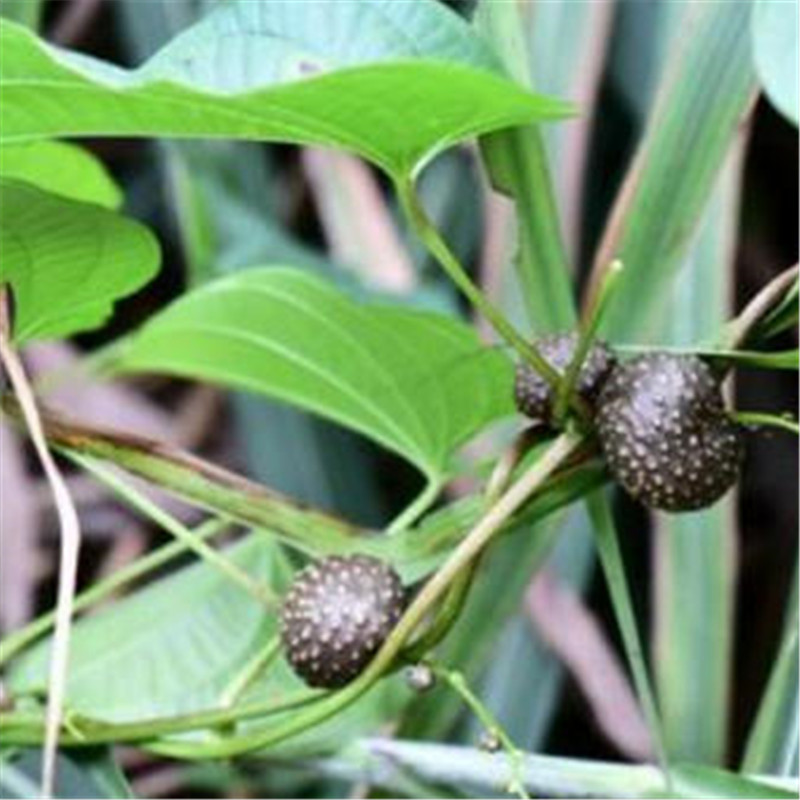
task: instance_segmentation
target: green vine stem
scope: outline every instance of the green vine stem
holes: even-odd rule
[[[70,453],[68,457],[79,466],[117,494],[131,507],[182,542],[200,558],[215,568],[264,606],[269,608],[277,605],[278,599],[265,585],[261,585],[242,569],[205,542],[195,538],[191,530],[161,508],[99,461],[93,458]]]
[[[298,710],[318,701],[325,693],[301,688],[293,693],[289,693],[278,699],[272,698],[262,701],[164,718],[157,718],[125,723],[110,723],[73,713],[69,715],[69,722],[61,738],[61,744],[65,746],[94,746],[100,744],[116,743],[149,742],[157,737],[189,732],[203,729],[222,728],[250,719],[259,719],[275,714]],[[32,746],[41,744],[43,729],[42,715],[28,712],[0,713],[0,731],[4,745]]]
[[[427,663],[437,677],[444,681],[456,692],[475,715],[483,726],[487,734],[495,736],[507,754],[511,771],[511,775],[507,788],[508,794],[515,794],[524,800],[530,800],[522,779],[524,754],[513,742],[507,733],[491,712],[475,694],[470,688],[464,676],[460,671],[448,669],[433,662]]]
[[[544,425],[535,424],[520,432],[515,438],[509,447],[505,449],[496,462],[484,490],[483,500],[486,507],[492,506],[507,489],[515,471],[527,453],[538,444],[544,441],[552,435],[552,430]]]
[[[557,390],[554,414],[556,420],[563,422],[582,366],[590,349],[597,330],[616,288],[619,286],[619,279],[624,271],[622,261],[614,260],[605,271],[600,288],[593,301],[582,317],[579,329],[579,336],[576,348]]]
[[[761,427],[772,427],[787,431],[800,436],[800,426],[797,419],[788,414],[780,415],[762,412],[742,411],[736,411],[731,413],[731,417],[738,423],[746,426]]]
[[[635,685],[649,728],[654,750],[664,775],[667,788],[671,792],[671,780],[669,763],[663,735],[662,726],[654,693],[648,672],[633,610],[630,591],[626,577],[616,529],[607,496],[602,489],[588,496],[587,503],[595,534],[598,552]]]
[[[441,482],[436,480],[429,480],[422,491],[390,524],[385,532],[390,535],[398,533],[411,527],[420,517],[426,513],[438,496],[442,488]]]
[[[520,507],[539,489],[546,480],[580,445],[582,439],[568,432],[561,435],[543,455],[519,479],[480,520],[416,596],[374,659],[357,679],[340,691],[322,699],[304,713],[297,713],[266,731],[241,735],[214,742],[158,742],[151,745],[152,750],[163,755],[190,759],[207,758],[227,758],[267,747],[297,734],[332,717],[363,695],[393,664],[406,642],[426,616],[436,605],[456,577],[488,544]]]
[[[113,724],[74,715],[70,717],[72,733],[65,732],[61,742],[69,747],[111,742],[136,741],[153,751],[182,758],[215,758],[238,754],[269,745],[298,733],[332,716],[366,692],[403,655],[402,649],[421,621],[440,604],[445,593],[455,591],[467,565],[473,563],[494,536],[507,528],[523,505],[534,507],[541,499],[546,506],[550,501],[539,493],[558,479],[551,476],[574,458],[574,454],[580,452],[581,440],[572,434],[563,434],[482,517],[436,575],[425,586],[367,671],[351,685],[334,694],[304,690],[277,702],[273,700],[199,712],[183,716]],[[291,718],[279,720],[268,732],[244,734],[211,742],[157,741],[162,737],[175,733],[228,726],[243,719],[262,719],[288,710],[292,711]],[[32,745],[41,742],[42,719],[39,713],[15,711],[0,714],[0,729],[3,741],[9,744]],[[181,544],[175,543],[153,555],[161,562]],[[37,630],[23,638],[29,641],[47,630],[38,620]],[[90,590],[96,599],[102,585]],[[92,595],[88,593],[81,606],[88,603]],[[110,592],[113,588],[108,582],[103,582]],[[113,576],[123,583],[123,575]],[[147,564],[143,563],[140,568],[143,573]]]
[[[126,724],[110,724],[73,715],[70,719],[72,733],[66,732],[62,740],[64,745],[79,746],[111,741],[138,741],[154,752],[187,759],[224,758],[260,749],[290,737],[331,717],[359,698],[392,667],[410,636],[470,563],[476,559],[497,533],[503,530],[514,515],[547,481],[550,476],[578,450],[582,440],[572,433],[561,435],[476,524],[440,569],[423,587],[375,658],[358,679],[340,691],[329,694],[305,690],[280,702],[272,701],[202,712],[166,719],[156,719]],[[260,718],[290,709],[294,712],[266,731],[238,735],[210,742],[180,741],[156,741],[160,737],[175,733],[227,725],[242,719]],[[39,715],[14,712],[0,715],[0,728],[3,732],[3,741],[10,744],[35,744],[41,740],[42,720]]]
[[[431,622],[418,638],[413,640],[402,650],[401,657],[404,661],[415,663],[441,641],[448,632],[459,616],[467,596],[480,559],[480,555],[464,566],[452,582],[443,600],[437,609]]]
[[[556,390],[563,378],[542,356],[538,349],[519,332],[498,308],[490,302],[470,278],[457,258],[426,214],[411,180],[397,182],[396,189],[402,207],[413,229],[453,282],[476,309],[489,321],[500,336]],[[591,418],[590,410],[581,398],[571,393],[570,404],[580,418],[586,421]]]
[[[189,544],[184,541],[176,541],[168,544],[130,564],[102,581],[95,584],[76,596],[73,606],[73,613],[77,614],[94,604],[108,597],[122,587],[161,567],[189,550]],[[5,664],[22,650],[29,646],[49,631],[55,623],[56,613],[52,611],[37,618],[24,627],[9,633],[0,642],[0,666]],[[190,532],[194,541],[202,541],[217,535],[229,527],[229,523],[213,519],[205,522]]]

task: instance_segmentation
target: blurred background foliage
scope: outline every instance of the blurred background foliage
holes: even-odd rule
[[[68,367],[78,356],[132,329],[187,288],[255,264],[289,264],[324,273],[349,289],[454,314],[470,315],[455,291],[404,225],[383,176],[352,157],[319,150],[226,142],[153,142],[114,139],[88,142],[124,189],[126,210],[156,230],[166,256],[159,279],[122,304],[105,330],[78,338],[73,346],[34,346],[28,357],[35,372]],[[780,642],[797,561],[797,445],[789,435],[765,434],[752,438],[740,492],[707,513],[677,518],[652,517],[620,497],[618,515],[629,573],[662,704],[671,753],[722,767],[738,765]],[[650,743],[628,682],[604,583],[596,571],[586,512],[577,507],[546,522],[537,547],[518,537],[501,542],[472,593],[462,620],[443,646],[443,659],[462,668],[520,747],[567,756],[639,760],[650,755]],[[683,40],[700,3],[651,0],[521,2],[516,41],[503,55],[516,78],[540,91],[571,99],[581,108],[580,118],[535,133],[549,163],[564,243],[577,287],[584,286],[612,204],[660,100],[659,87],[680,64]],[[59,401],[79,401],[88,416],[170,439],[304,501],[373,527],[386,524],[422,489],[420,477],[405,463],[354,434],[296,409],[250,396],[154,378],[117,389],[84,386]],[[690,248],[667,295],[679,299],[669,314],[656,307],[647,332],[629,331],[630,340],[687,345],[708,337],[763,284],[797,259],[797,129],[761,95],[730,146]],[[476,146],[450,150],[424,172],[420,190],[432,218],[475,277],[517,323],[527,325],[522,288],[511,275],[517,233],[509,202],[492,193]],[[214,0],[69,0],[26,3],[2,2],[3,13],[38,25],[46,39],[126,65],[138,65],[215,4]],[[7,631],[50,607],[53,599],[54,527],[20,443],[3,430],[4,495],[15,481],[21,495],[4,508],[2,525],[27,535],[4,539],[0,561],[16,565],[2,576],[3,626]],[[333,796],[351,789],[329,768],[303,771],[218,764],[168,766],[125,750],[121,761],[140,796]],[[162,534],[116,507],[76,474],[72,481],[87,522],[88,546],[80,581],[85,586],[164,540]],[[398,731],[403,736],[473,744],[481,732],[454,697],[438,690],[413,704]],[[741,370],[736,379],[736,406],[776,410],[797,407],[797,384],[794,372]],[[723,103],[711,68],[699,73],[688,104]],[[488,35],[502,21],[475,2],[450,2]],[[716,55],[723,75],[737,69],[723,40]],[[791,331],[775,346],[796,347]],[[744,70],[751,70],[749,50],[741,55]],[[555,313],[549,328],[564,324]]]

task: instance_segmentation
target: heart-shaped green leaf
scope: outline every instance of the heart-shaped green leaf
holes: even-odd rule
[[[69,143],[56,141],[38,141],[25,144],[3,146],[0,150],[0,176],[27,182],[47,191],[71,199],[100,205],[112,209],[118,209],[122,200],[122,193],[101,162],[85,149]]]
[[[482,348],[474,331],[462,323],[440,315],[389,306],[371,306],[353,301],[323,280],[297,270],[275,267],[247,270],[206,285],[183,297],[147,324],[122,353],[118,367],[124,371],[152,371],[211,381],[230,387],[252,390],[299,406],[359,431],[411,460],[434,482],[444,477],[452,451],[490,421],[513,412],[511,363],[501,350]]]
[[[388,0],[328,2],[271,2],[226,4],[175,39],[139,69],[127,70],[78,54],[51,47],[24,28],[7,22],[2,24],[0,85],[4,95],[1,121],[3,142],[55,136],[95,135],[238,138],[330,145],[357,152],[396,176],[403,176],[452,143],[490,131],[569,114],[569,107],[560,101],[530,94],[506,78],[488,48],[463,20],[434,0],[399,3]]]
[[[114,301],[135,291],[154,275],[160,262],[157,242],[147,228],[97,205],[73,201],[43,191],[27,183],[3,178],[0,182],[0,251],[0,284],[11,284],[14,303],[13,336],[16,342],[63,337],[101,325],[111,313]]]

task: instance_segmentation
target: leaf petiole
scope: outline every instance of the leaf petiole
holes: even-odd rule
[[[413,185],[412,180],[396,181],[396,189],[403,209],[413,229],[453,282],[472,304],[492,325],[498,334],[555,389],[561,381],[561,375],[543,357],[537,348],[520,333],[498,308],[491,303],[474,283],[426,214]],[[573,397],[570,404],[581,418],[588,420],[591,416],[588,408],[580,397]]]
[[[604,272],[601,285],[597,294],[582,319],[579,330],[579,336],[575,351],[565,372],[558,385],[554,413],[555,419],[563,424],[568,409],[574,393],[574,389],[582,366],[590,349],[598,327],[619,283],[624,268],[621,260],[614,260]]]

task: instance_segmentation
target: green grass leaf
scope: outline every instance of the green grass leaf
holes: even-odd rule
[[[731,494],[710,508],[687,514],[654,514],[655,565],[654,668],[669,754],[674,758],[719,765],[725,764],[730,709],[734,624],[736,560],[735,555],[736,527],[735,496]],[[713,341],[730,313],[735,250],[739,212],[744,142],[735,147],[721,172],[688,255],[678,272],[670,299],[665,305],[660,334],[662,341],[697,352],[697,342]],[[689,616],[683,612],[688,603],[700,612]]]
[[[660,352],[670,352],[678,354],[692,354],[697,355],[706,360],[743,367],[763,369],[798,370],[799,366],[800,353],[797,349],[784,351],[769,352],[750,350],[731,350],[698,346],[678,346],[658,347],[626,346],[619,346],[620,352],[650,352],[656,349]]]
[[[551,519],[540,524],[520,526],[516,534],[498,542],[493,549],[491,558],[479,569],[459,618],[437,650],[437,659],[445,664],[457,666],[470,683],[480,678],[487,664],[499,655],[498,645],[507,621],[517,609],[530,577],[543,562],[553,544],[555,529]],[[463,710],[463,701],[445,686],[441,686],[434,691],[419,697],[412,706],[401,730],[403,736],[439,739],[445,737]]]
[[[115,465],[198,507],[214,512],[248,526],[267,530],[289,546],[314,556],[362,552],[378,556],[392,563],[407,583],[416,582],[440,565],[467,530],[476,523],[483,510],[481,498],[477,496],[450,505],[428,516],[416,527],[402,530],[391,536],[375,536],[373,531],[352,525],[341,519],[298,504],[262,486],[181,451],[172,450],[162,444],[59,421],[53,414],[45,414],[46,435],[51,445],[65,453],[93,457]],[[542,490],[513,520],[513,525],[536,522],[602,485],[608,480],[603,464],[596,459],[554,477]],[[0,647],[0,659],[17,649],[16,645]],[[13,402],[9,401],[2,405],[14,415]]]
[[[797,797],[797,790],[774,785],[756,777],[738,775],[732,772],[699,764],[684,763],[675,766],[674,773],[676,789],[680,797],[720,798],[722,800],[733,800],[737,798],[748,800],[755,798],[790,798]]]
[[[170,306],[142,329],[120,356],[119,370],[159,372],[210,381],[232,388],[246,389],[302,407],[360,432],[412,461],[434,482],[444,479],[454,449],[491,421],[513,412],[511,363],[500,350],[482,349],[474,332],[464,324],[439,315],[387,306],[372,307],[354,302],[322,280],[294,269],[269,268],[247,270],[201,287]]]
[[[658,335],[665,296],[689,248],[724,161],[753,96],[755,87],[749,44],[750,4],[746,3],[700,3],[693,5],[677,50],[670,56],[675,69],[669,70],[656,100],[656,106],[646,133],[621,192],[598,253],[593,284],[597,291],[601,275],[613,258],[622,259],[626,271],[602,327],[611,338],[629,337],[650,338]]]
[[[603,18],[611,15],[612,7],[601,3],[575,3],[570,0],[550,0],[546,4],[480,2],[472,23],[482,31],[522,86],[575,100],[583,119],[556,126],[530,126],[494,133],[481,138],[482,155],[495,188],[513,198],[517,215],[511,227],[516,233],[514,264],[502,270],[500,294],[502,310],[523,329],[538,333],[573,328],[576,318],[572,273],[566,243],[574,253],[581,234],[579,184],[585,152],[579,128],[588,124],[597,77],[602,69],[604,44]],[[507,622],[501,632],[488,618],[477,616],[473,636],[487,638],[491,647],[465,646],[458,662],[467,674],[478,679],[479,666],[484,667],[479,694],[517,745],[537,750],[543,746],[558,702],[564,675],[560,662],[540,639],[529,620],[518,614]],[[535,530],[537,544],[544,533],[556,542],[547,554],[547,562],[536,562],[526,575],[529,581],[536,567],[545,566],[560,579],[580,592],[587,583],[595,565],[590,529],[582,508],[576,508],[562,520],[554,520],[547,531]],[[488,600],[493,592],[506,597],[507,577],[499,570],[483,591]],[[521,566],[530,552],[524,535],[516,541]],[[463,732],[463,737],[474,737],[476,724]],[[553,526],[561,527],[555,538]]]
[[[518,247],[514,262],[514,286],[510,294],[521,297],[531,329],[538,334],[569,327],[575,321],[575,309],[568,258],[562,237],[561,228],[545,145],[541,131],[536,125],[493,133],[481,138],[481,154],[494,188],[511,198],[515,204],[518,226]],[[479,5],[474,24],[492,44],[512,74],[516,76],[520,85],[530,88],[531,83],[521,10],[516,3],[484,3]],[[548,18],[558,9],[544,8],[540,12]]]
[[[777,775],[798,775],[798,749],[800,745],[800,692],[798,688],[798,679],[800,672],[798,665],[798,630],[797,575],[795,574],[794,588],[788,599],[787,606],[788,611],[783,634],[767,685],[753,726],[748,737],[742,765],[742,770]]]
[[[717,798],[742,797],[786,798],[796,796],[796,781],[781,781],[778,786],[748,776],[686,764],[677,766],[675,791],[667,793],[661,772],[652,765],[636,765],[603,761],[524,753],[516,776],[506,754],[488,753],[476,748],[398,739],[381,738],[358,741],[336,758],[320,762],[316,766],[324,775],[327,771],[356,780],[368,780],[395,793],[402,791],[402,778],[414,777],[458,791],[459,796],[466,790],[481,796],[505,796],[512,777],[518,777],[527,791],[536,797],[584,797],[623,798],[674,797]]]
[[[72,144],[56,141],[44,141],[0,147],[0,176],[27,182],[47,191],[70,199],[99,205],[114,210],[118,209],[122,201],[122,193],[102,163],[87,150]]]
[[[767,96],[775,108],[797,127],[799,120],[798,98],[800,94],[798,83],[798,29],[800,25],[797,0],[758,0],[753,14],[752,27],[753,48],[756,67]]]
[[[780,302],[770,312],[766,317],[757,324],[751,335],[752,340],[761,342],[797,325],[800,308],[798,297],[800,293],[800,282],[796,281]]]
[[[0,283],[10,283],[14,299],[13,336],[17,344],[33,339],[54,339],[98,327],[111,315],[114,301],[135,291],[153,277],[157,270],[160,256],[156,241],[147,228],[97,205],[68,200],[46,192],[28,184],[3,178],[0,182],[0,203],[3,209],[0,240],[3,257],[0,263]]]
[[[417,166],[454,143],[489,131],[569,114],[566,103],[524,92],[504,77],[490,52],[459,17],[432,0],[407,4],[378,0],[367,4],[344,0],[334,3],[238,3],[222,7],[180,35],[137,70],[127,70],[78,54],[52,48],[19,26],[3,24],[2,37],[3,142],[45,137],[91,135],[234,138],[328,145],[356,152],[397,177],[406,176]]]
[[[626,575],[617,532],[609,499],[603,491],[599,491],[587,498],[587,506],[594,528],[596,545],[614,612],[624,646],[626,657],[640,703],[649,728],[654,750],[661,766],[665,773],[665,778],[669,778],[669,768],[665,748],[663,728],[645,659],[628,581]]]

